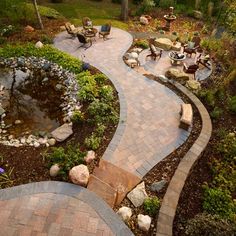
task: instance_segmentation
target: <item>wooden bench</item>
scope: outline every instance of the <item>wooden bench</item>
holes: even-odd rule
[[[180,128],[187,130],[191,126],[193,118],[193,112],[191,104],[181,104],[181,108],[180,115],[181,115],[179,127]]]

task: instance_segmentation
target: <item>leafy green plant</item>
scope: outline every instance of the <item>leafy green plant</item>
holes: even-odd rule
[[[41,42],[44,44],[52,44],[53,42],[52,38],[50,38],[50,37],[46,35],[42,35],[41,38]]]
[[[216,215],[212,215],[204,213],[202,213],[197,215],[193,218],[189,220],[188,221],[185,228],[185,234],[189,236],[200,236],[198,235],[205,236],[224,236],[235,235],[236,231],[236,227],[235,223],[225,219],[222,219]]]
[[[14,168],[15,167],[11,168],[7,171],[6,171],[1,168],[1,170],[3,170],[0,174],[0,189],[3,188],[9,187],[13,186],[14,180],[13,181],[11,176]]]
[[[54,147],[52,148],[52,152],[48,153],[45,154],[48,161],[49,161],[50,165],[57,164],[60,166],[60,170],[59,175],[61,175],[63,179],[65,179],[66,181],[68,174],[69,170],[73,167],[80,164],[84,164],[84,159],[85,153],[81,151],[80,152],[79,146],[73,147],[75,146],[70,145],[68,145],[65,150],[63,147]]]
[[[101,137],[103,136],[106,129],[106,126],[103,124],[99,124],[101,123],[97,124],[97,127],[95,131],[98,136]]]
[[[214,119],[216,120],[220,118],[223,112],[223,110],[222,109],[218,107],[214,107],[213,111],[211,113],[210,111],[210,116]]]
[[[82,123],[83,122],[85,118],[83,113],[79,110],[75,110],[77,111],[74,111],[72,117],[71,118],[72,122],[77,123]]]
[[[145,49],[149,48],[149,45],[147,40],[140,40],[136,41],[134,45],[137,47],[141,47],[141,48]]]
[[[234,114],[236,114],[236,96],[234,96],[230,98],[229,101],[229,110]]]
[[[213,215],[218,215],[223,218],[233,219],[235,217],[236,211],[236,204],[233,200],[230,194],[227,190],[223,190],[219,188],[210,188],[207,186],[205,186],[204,195],[203,209],[207,212]]]
[[[159,201],[158,197],[154,196],[156,197],[150,197],[145,199],[144,203],[143,207],[144,205],[144,209],[147,214],[151,216],[155,216],[157,213],[160,206],[160,199]]]
[[[159,6],[164,9],[168,9],[170,6],[174,6],[175,4],[174,5],[174,0],[160,0],[159,2]]]
[[[198,96],[204,99],[204,100],[207,104],[208,105],[212,107],[214,107],[215,103],[215,91],[213,90],[200,90],[200,93],[199,91]]]
[[[99,94],[101,98],[107,102],[112,101],[114,100],[113,89],[110,85],[106,85],[102,86],[99,90]]]
[[[87,148],[93,149],[91,150],[97,150],[99,147],[101,143],[102,139],[101,137],[96,136],[96,134],[95,133],[91,133],[93,134],[85,139],[85,146],[86,144]]]

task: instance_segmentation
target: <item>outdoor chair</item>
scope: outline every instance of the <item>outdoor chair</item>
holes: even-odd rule
[[[163,49],[158,48],[153,45],[154,44],[149,44],[151,54],[147,55],[146,58],[149,57],[150,57],[154,60],[156,60],[157,57],[161,58],[163,50]]]
[[[84,17],[83,16],[82,23],[84,30],[88,30],[93,28],[93,24],[90,18],[88,17]]]
[[[77,36],[78,39],[81,44],[83,44],[78,48],[82,47],[86,47],[84,48],[86,49],[92,46],[92,42],[91,38],[89,38],[85,37],[82,33],[78,33]],[[86,46],[87,45],[89,46]]]
[[[109,23],[106,24],[101,26],[101,28],[99,32],[99,37],[103,37],[103,40],[106,40],[108,35],[110,34],[111,28],[111,24]]]
[[[194,36],[190,42],[189,40],[188,44],[185,44],[184,47],[184,52],[190,55],[190,58],[194,52],[195,55],[197,51],[198,50],[200,49],[200,45],[201,39],[199,36]]]
[[[76,36],[79,31],[79,29],[75,28],[75,26],[68,22],[66,24],[65,22],[65,27],[67,31],[67,33],[73,36],[74,38]]]
[[[197,62],[197,65],[201,64],[202,65],[210,70],[211,68],[210,60],[210,56],[208,55],[204,56],[206,57],[201,58],[201,53],[197,59],[196,64]]]
[[[185,63],[183,65],[183,71],[186,73],[193,74],[194,76],[195,79],[195,74],[199,67],[198,65],[194,63],[193,64],[189,64]]]

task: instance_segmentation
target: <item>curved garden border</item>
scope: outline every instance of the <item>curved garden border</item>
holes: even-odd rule
[[[173,85],[179,90],[185,94],[193,103],[197,108],[200,114],[202,122],[202,128],[199,136],[195,142],[183,158],[179,164],[169,184],[165,195],[162,202],[158,217],[157,224],[157,231],[156,236],[172,236],[173,232],[173,223],[178,203],[180,195],[186,180],[192,168],[197,160],[201,155],[208,143],[210,139],[212,131],[212,125],[210,117],[206,109],[199,99],[191,92],[186,88],[178,83],[174,81],[170,81],[172,85]]]
[[[0,190],[0,200],[7,200],[28,195],[42,193],[49,193],[62,194],[82,201],[91,206],[104,221],[115,235],[124,236],[131,236],[133,235],[129,228],[125,224],[119,217],[102,199],[98,197],[92,192],[87,189],[80,186],[62,182],[56,181],[47,181],[41,182],[32,183],[4,189]]]

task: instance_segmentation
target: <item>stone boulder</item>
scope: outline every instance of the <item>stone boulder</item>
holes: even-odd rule
[[[193,13],[194,18],[197,19],[202,19],[203,17],[203,15],[201,11],[194,10]]]
[[[151,191],[156,192],[157,192],[163,189],[164,185],[165,186],[167,182],[166,180],[160,180],[162,181],[152,183],[150,187]]]
[[[54,139],[59,142],[63,142],[65,140],[70,136],[73,134],[72,125],[73,124],[64,123],[66,124],[64,124],[53,131],[51,134]]]
[[[138,207],[142,205],[144,201],[148,196],[145,190],[145,183],[143,182],[141,183],[134,188],[131,192],[129,192],[127,196],[128,198],[132,203],[135,207]]]
[[[81,165],[76,166],[72,168],[69,172],[69,176],[72,182],[75,184],[83,186],[87,186],[89,178],[89,171],[86,165],[81,164]]]
[[[42,48],[43,47],[43,43],[40,41],[38,41],[35,45],[36,48]]]
[[[155,46],[163,49],[167,51],[171,50],[171,49],[173,45],[172,41],[170,39],[166,38],[157,38],[156,40],[155,38],[154,44]]]
[[[29,33],[34,31],[34,28],[31,26],[27,25],[24,29],[24,31]]]
[[[151,217],[147,216],[149,215],[144,215],[140,214],[138,216],[138,227],[142,230],[146,232],[149,230],[151,223]]]
[[[51,177],[56,177],[58,174],[60,170],[60,168],[58,164],[55,164],[51,166],[50,171],[51,172],[49,172]]]
[[[132,215],[132,211],[131,208],[127,207],[123,206],[125,207],[121,207],[117,212],[117,214],[121,217],[123,221],[125,221],[129,220]]]
[[[85,162],[88,164],[92,162],[95,158],[96,156],[94,151],[92,150],[91,150],[87,152],[87,154],[84,158]]]
[[[138,65],[138,61],[134,59],[130,59],[126,60],[127,65],[131,67],[132,68]]]
[[[187,74],[184,72],[178,69],[172,68],[170,68],[167,72],[166,70],[165,76],[170,79],[176,80],[178,82],[182,84],[185,84],[186,82],[187,80],[188,82],[189,78],[188,74]]]
[[[141,16],[139,20],[140,20],[140,23],[144,25],[148,25],[149,24],[149,20],[144,16]]]
[[[187,86],[185,87],[192,91],[196,93],[197,92],[201,89],[201,85],[198,81],[194,80],[191,80],[187,81],[185,86]]]

